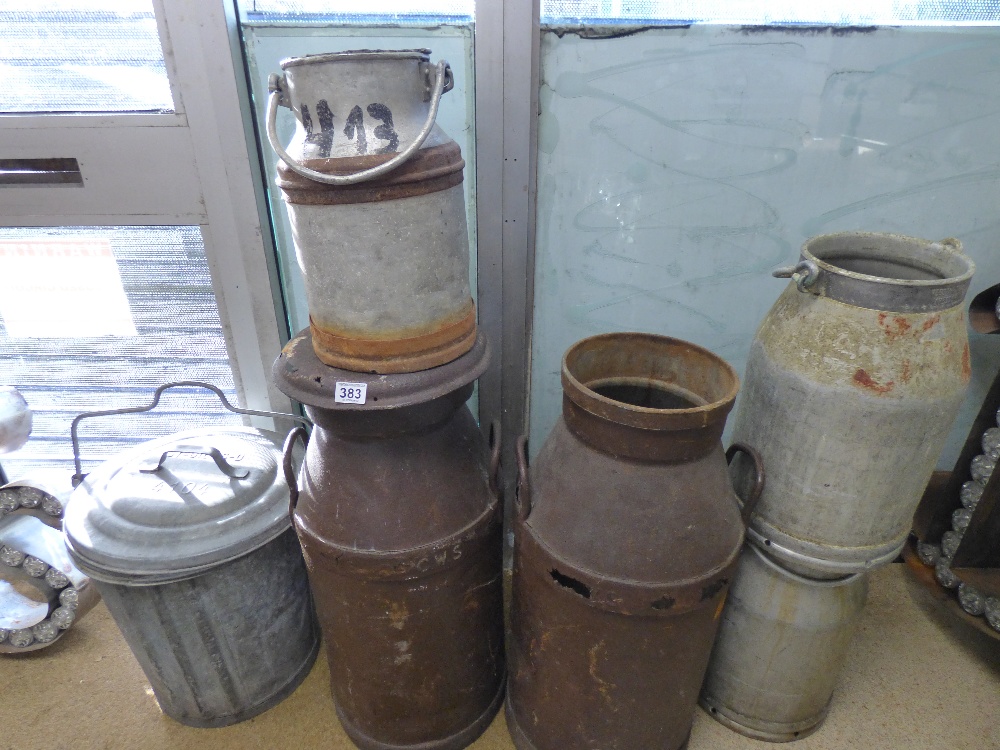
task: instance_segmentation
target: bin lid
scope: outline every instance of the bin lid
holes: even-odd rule
[[[110,459],[88,476],[71,494],[64,515],[64,528],[68,547],[79,568],[95,579],[125,584],[141,585],[184,579],[246,554],[268,543],[290,527],[287,485],[281,467],[281,437],[275,433],[251,428],[210,428],[188,430],[141,444]]]

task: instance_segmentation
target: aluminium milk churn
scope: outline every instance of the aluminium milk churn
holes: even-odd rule
[[[430,63],[428,49],[390,51],[364,50],[290,58],[282,61],[283,76],[271,75],[267,128],[269,141],[280,158],[277,182],[288,210],[298,262],[304,278],[314,348],[322,363],[361,372],[394,373],[417,371],[449,362],[470,349],[476,339],[476,316],[469,283],[469,244],[462,182],[464,165],[459,146],[434,123],[442,94],[453,87],[452,71],[446,62]],[[296,118],[296,132],[287,150],[278,139],[275,119],[278,106],[290,107]]]
[[[293,517],[303,548],[327,650],[335,710],[346,732],[363,750],[456,750],[470,744],[488,725],[500,707],[505,677],[502,601],[502,537],[500,507],[495,481],[500,445],[496,433],[491,450],[466,404],[474,379],[484,371],[490,353],[482,335],[470,352],[447,364],[417,374],[367,375],[330,368],[317,360],[307,331],[290,341],[273,367],[276,387],[302,404],[315,425],[298,479]],[[356,403],[339,401],[352,390]]]
[[[585,338],[568,349],[562,362],[563,412],[528,472],[522,439],[518,447],[520,484],[515,531],[509,691],[506,706],[508,727],[518,750],[634,750],[641,747],[674,750],[686,743],[726,592],[744,536],[737,498],[731,486],[720,438],[740,385],[736,372],[715,354],[687,342],[650,334],[616,333]]]
[[[303,558],[288,516],[289,490],[282,468],[282,435],[248,427],[207,427],[184,431],[140,444],[113,457],[85,477],[81,472],[76,428],[82,418],[151,410],[167,387],[198,386],[214,391],[233,412],[297,419],[301,417],[235,409],[215,386],[191,381],[160,386],[149,406],[84,414],[75,418],[71,429],[79,484],[69,498],[64,521],[66,545],[79,570],[90,576],[146,676],[163,712],[178,722],[195,727],[221,727],[254,717],[289,696],[307,675],[319,650],[319,637]]]
[[[817,580],[798,575],[767,556],[754,543],[745,544],[726,602],[699,702],[715,719],[746,736],[769,741],[792,741],[814,732],[825,718],[867,594],[868,573],[857,573],[841,578]]]
[[[769,479],[747,532],[771,554],[809,577],[838,577],[892,561],[906,540],[913,515],[963,399],[970,376],[970,358],[963,301],[975,268],[957,240],[930,241],[891,234],[848,232],[815,237],[804,244],[797,267],[774,272],[793,278],[760,325],[750,349],[741,403],[734,418],[733,439],[752,446],[762,455]]]

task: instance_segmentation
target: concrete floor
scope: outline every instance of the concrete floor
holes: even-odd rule
[[[331,705],[326,660],[321,657],[303,685],[287,700],[257,718],[232,727],[202,730],[181,726],[161,714],[144,677],[103,605],[99,605],[53,647],[21,656],[0,656],[0,750],[87,750],[235,749],[348,750],[353,746],[339,727]],[[829,717],[818,733],[794,743],[794,750],[829,750],[852,747],[861,750],[1000,750],[1000,643],[939,611],[901,565],[891,565],[874,573],[868,602]],[[723,727],[698,709],[688,750],[734,750],[769,747],[768,743],[747,739]],[[501,712],[472,750],[508,750],[513,747]]]

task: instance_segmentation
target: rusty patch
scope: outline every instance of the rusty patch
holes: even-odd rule
[[[951,354],[953,351],[953,346],[951,342],[952,341],[945,341],[944,345],[944,349],[946,353]]]
[[[895,386],[894,381],[889,381],[883,385],[873,379],[865,369],[859,368],[853,376],[853,382],[858,385],[874,392],[880,395],[890,392]]]
[[[971,377],[971,361],[969,344],[967,343],[963,347],[962,362],[962,371],[963,377],[967,382]]]
[[[941,318],[940,314],[935,314],[927,319],[924,323],[922,327],[922,331],[926,332],[939,323]]]
[[[407,335],[403,332],[396,338],[376,339],[339,335],[311,320],[312,342],[316,355],[324,364],[353,371],[391,374],[420,371],[448,363],[470,350],[476,341],[476,309],[471,299],[462,318],[457,321],[442,321],[437,329],[420,335]]]
[[[905,335],[912,329],[912,325],[905,317],[897,315],[890,319],[887,313],[881,312],[878,316],[878,322],[880,326],[889,340],[895,340]],[[924,330],[928,330],[925,326]]]
[[[462,183],[465,162],[461,157],[460,147],[453,141],[443,145],[419,150],[407,163],[384,176],[357,184],[338,186],[323,184],[297,174],[282,162],[278,162],[276,182],[287,202],[296,204],[331,205],[377,202],[417,196],[448,189]],[[395,155],[387,154],[310,160],[305,161],[305,166],[329,174],[346,175],[379,165]]]
[[[912,376],[911,363],[909,359],[904,359],[902,365],[902,369],[900,377],[901,382],[905,384],[909,383]]]

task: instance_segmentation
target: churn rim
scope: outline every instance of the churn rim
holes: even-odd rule
[[[732,407],[740,389],[740,377],[735,368],[714,352],[688,341],[660,334],[640,332],[613,332],[587,337],[576,342],[567,349],[562,359],[561,371],[564,393],[581,408],[592,414],[634,427],[645,429],[673,429],[700,426],[725,419]],[[597,342],[638,339],[654,342],[660,346],[683,348],[712,361],[719,366],[731,378],[731,386],[723,397],[702,405],[688,408],[666,409],[633,405],[601,395],[584,384],[570,371],[569,359],[583,347]]]
[[[410,48],[412,49],[388,50],[380,50],[364,49],[310,54],[282,59],[279,64],[282,69],[286,70],[290,67],[317,63],[377,60],[415,60],[423,62],[429,61],[431,50],[426,48]]]
[[[929,288],[954,285],[969,281],[975,273],[975,265],[971,258],[963,252],[962,243],[954,237],[936,241],[896,233],[886,232],[845,231],[825,234],[810,238],[803,243],[801,250],[801,258],[815,263],[824,271],[858,280],[907,287]],[[825,260],[815,255],[810,248],[837,238],[849,238],[889,239],[900,244],[904,243],[913,245],[915,250],[933,246],[944,251],[966,266],[965,270],[957,276],[948,276],[939,279],[915,280],[886,277],[849,270]]]

